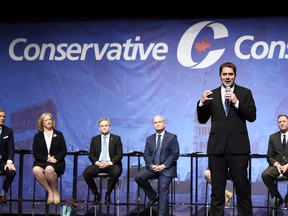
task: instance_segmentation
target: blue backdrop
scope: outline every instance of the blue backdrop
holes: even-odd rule
[[[212,89],[220,85],[219,70],[220,64],[227,61],[235,63],[237,67],[236,83],[251,88],[257,107],[257,121],[248,124],[252,154],[266,154],[269,135],[277,130],[277,116],[281,113],[287,113],[288,102],[287,97],[288,86],[286,80],[287,76],[288,56],[287,46],[288,40],[288,17],[256,18],[193,20],[102,20],[96,21],[52,22],[0,23],[0,84],[1,88],[0,107],[7,111],[6,124],[14,128],[16,147],[31,149],[33,136],[36,132],[37,120],[42,112],[52,112],[56,119],[56,128],[63,132],[69,149],[80,149],[87,150],[92,136],[99,134],[97,122],[101,117],[111,118],[113,133],[121,135],[125,151],[143,151],[146,137],[154,132],[152,119],[155,114],[161,114],[166,118],[168,131],[178,134],[181,153],[205,152],[209,130],[209,123],[200,126],[195,115],[196,103],[205,89]],[[253,200],[254,205],[265,205],[266,193],[261,178],[261,173],[268,164],[266,160],[260,159],[253,163],[252,171],[253,195],[262,198]],[[178,183],[185,182],[190,171],[189,160],[181,158],[178,165]],[[24,187],[31,188],[33,157],[27,157],[25,164]],[[67,156],[67,169],[64,176],[67,183],[65,190],[67,197],[71,196],[72,157]],[[205,160],[199,167],[199,176],[194,176],[200,180],[200,201],[204,196],[202,192],[204,187],[203,170],[208,166]],[[80,157],[79,162],[79,180],[85,166],[91,164],[86,157]],[[82,181],[83,186],[78,188],[87,191],[86,185]],[[132,161],[132,165],[136,165],[137,161]],[[25,196],[31,193],[30,189]],[[208,130],[202,130],[205,126]]]

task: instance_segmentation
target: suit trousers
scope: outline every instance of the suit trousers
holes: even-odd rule
[[[150,200],[153,199],[159,194],[159,209],[158,216],[165,216],[169,215],[169,188],[173,178],[165,176],[163,173],[156,173],[152,170],[146,167],[143,167],[135,176],[134,178],[139,187],[142,189]],[[158,178],[158,193],[156,192],[149,181],[151,179],[156,179],[154,178]]]
[[[211,172],[212,185],[211,204],[210,216],[224,216],[225,204],[225,190],[227,178],[227,170],[229,167],[230,174],[233,181],[237,197],[237,206],[238,216],[252,216],[253,214],[251,194],[251,184],[248,178],[248,168],[250,157],[250,155],[238,155],[227,153],[220,155],[208,155],[209,164],[209,168]]]
[[[91,165],[85,169],[83,175],[86,182],[89,188],[94,195],[99,194],[99,193],[94,177],[96,177],[98,173],[102,172],[106,172],[110,174],[109,175],[110,179],[108,181],[107,192],[106,192],[109,197],[111,193],[115,187],[122,172],[122,170],[120,166],[116,165],[112,165],[108,167],[105,169],[101,169],[96,165]]]
[[[16,175],[16,171],[14,170],[4,170],[4,167],[6,163],[5,164],[1,164],[0,171],[5,174],[5,178],[3,184],[3,189],[5,193],[7,193]]]
[[[264,170],[262,174],[262,179],[264,183],[268,189],[268,191],[272,198],[277,197],[281,197],[281,195],[278,190],[277,188],[277,184],[276,184],[275,180],[279,174],[279,173],[276,167],[274,166],[270,166]],[[287,176],[287,173],[286,174]]]

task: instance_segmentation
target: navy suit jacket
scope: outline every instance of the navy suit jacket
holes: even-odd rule
[[[122,146],[121,137],[117,135],[113,134],[110,133],[109,148],[109,153],[110,159],[113,164],[113,165],[117,165],[121,167],[122,169],[123,146],[122,148]],[[99,159],[101,151],[101,136],[99,133],[99,135],[92,137],[90,145],[89,158],[92,164],[94,165]]]
[[[0,154],[1,156],[0,163],[6,163],[8,159],[13,161],[14,159],[14,139],[13,130],[10,128],[4,125],[2,127],[2,132],[0,138]]]
[[[207,150],[207,154],[223,154],[226,149],[226,144],[231,154],[250,154],[250,143],[246,124],[246,120],[252,122],[256,120],[256,108],[254,100],[252,94],[251,90],[237,85],[235,83],[234,91],[239,101],[239,107],[238,109],[231,104],[230,109],[228,116],[225,115],[225,111],[223,105],[221,94],[221,86],[211,91],[214,93],[212,95],[213,99],[202,106],[198,106],[200,101],[197,102],[197,113],[199,123],[205,124],[211,117],[211,128],[208,141]]]
[[[164,164],[166,168],[162,171],[163,174],[168,177],[177,177],[177,161],[179,157],[179,144],[177,139],[177,135],[173,134],[169,132],[165,131],[164,136],[162,140],[160,156],[160,164]],[[144,153],[144,158],[146,165],[146,167],[151,167],[149,166],[153,165],[154,156],[156,149],[156,133],[147,138]]]

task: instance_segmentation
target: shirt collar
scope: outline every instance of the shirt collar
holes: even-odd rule
[[[225,92],[226,91],[226,87],[222,85],[221,86],[221,92]],[[234,92],[235,84],[231,87],[230,86],[230,91],[233,92]]]
[[[163,137],[165,132],[165,130],[160,133],[156,133],[157,137],[159,135],[161,135],[161,137]]]
[[[103,139],[105,135],[106,137],[107,138],[111,137],[110,136],[110,133],[106,134],[107,135],[101,134],[101,138]]]

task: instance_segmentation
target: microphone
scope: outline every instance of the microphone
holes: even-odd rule
[[[227,107],[231,104],[230,103],[229,99],[225,99],[225,107]],[[231,90],[231,89],[228,85],[225,90],[226,92],[230,92]]]

